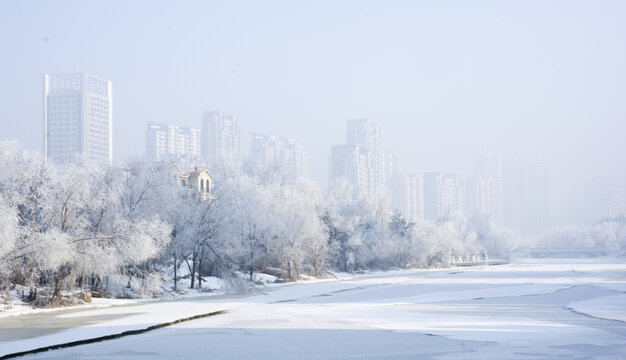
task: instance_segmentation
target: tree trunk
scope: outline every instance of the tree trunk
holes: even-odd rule
[[[174,286],[173,290],[176,291],[177,291],[177,257],[175,253],[174,256]]]
[[[194,253],[192,257],[192,265],[191,272],[190,277],[191,275],[191,281],[190,288],[193,289],[195,284],[195,280],[196,264],[196,259],[197,255]]]
[[[197,274],[198,272],[198,287],[201,291],[202,287],[202,279],[201,275],[202,267],[202,258],[200,258],[198,266]]]

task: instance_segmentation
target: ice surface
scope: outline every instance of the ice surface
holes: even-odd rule
[[[570,303],[568,307],[578,312],[603,319],[611,319],[626,322],[626,294],[622,294],[618,295],[614,295],[583,301]]]
[[[30,338],[5,340],[0,333],[0,355],[56,342],[94,336],[166,321],[179,317],[225,309],[227,314],[184,323],[140,335],[34,355],[25,358],[50,359],[84,358],[97,359],[158,358],[265,359],[334,359],[357,358],[380,359],[572,359],[577,358],[626,359],[626,335],[624,287],[626,266],[623,261],[607,259],[559,260],[547,263],[528,261],[509,265],[428,271],[414,270],[362,275],[342,280],[272,286],[254,295],[220,297],[116,307],[53,315],[44,313],[40,316],[61,321],[75,320],[77,326]],[[24,322],[24,332],[34,332],[32,322]],[[84,319],[93,319],[92,323],[84,324]]]

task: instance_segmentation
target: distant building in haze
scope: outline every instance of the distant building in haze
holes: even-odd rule
[[[174,125],[151,122],[148,122],[146,132],[146,157],[151,160],[156,161],[174,161],[184,167],[198,166],[201,162],[201,133],[200,129],[181,127]]]
[[[467,177],[466,184],[466,197],[465,206],[467,215],[471,215],[476,213],[486,215],[495,223],[495,216],[497,205],[496,186],[496,182],[493,178],[477,175]]]
[[[532,162],[526,159],[505,159],[503,169],[503,220],[505,226],[519,230],[524,233],[530,233],[542,231],[550,225],[550,174],[549,167],[544,164]]]
[[[404,216],[413,220],[424,220],[424,180],[422,176],[418,174],[409,175],[403,174],[401,177],[401,205],[400,210]]]
[[[343,179],[351,185],[355,194],[366,196],[368,193],[368,175],[367,158],[360,149],[360,145],[338,145],[332,147],[329,162],[330,183],[342,179]]]
[[[331,149],[330,178],[331,182],[344,177],[353,187],[357,191],[369,197],[374,197],[384,193],[386,189],[385,154],[383,149],[382,132],[378,126],[366,119],[347,120],[346,145],[335,146]],[[331,163],[338,160],[338,164]]]
[[[240,153],[240,130],[239,125],[236,119],[233,115],[227,115],[219,111],[210,111],[203,114],[201,149],[202,157],[206,164],[210,166],[218,162],[224,161],[229,163],[238,162]]]
[[[463,178],[459,175],[434,172],[424,174],[423,182],[424,186],[424,217],[429,220],[436,221],[447,218],[454,212],[458,210],[463,211],[465,206],[465,184]]]
[[[102,165],[112,165],[113,150],[112,129],[113,120],[112,109],[112,82],[84,73],[77,74],[45,74],[43,83],[44,103],[44,156],[48,159],[60,162],[66,162],[80,159],[86,162]]]
[[[301,178],[309,178],[309,162],[308,153],[304,151],[302,146],[294,139],[268,135],[253,134],[251,146],[251,150],[252,158],[262,167],[266,169],[279,169],[285,173],[287,182],[294,184]]]
[[[551,222],[551,209],[550,205],[551,201],[550,191],[551,181],[550,166],[545,163],[535,162],[530,165],[530,176],[529,174],[530,186],[529,193],[531,197],[530,204],[530,221],[529,228],[530,232],[541,232],[550,226]]]
[[[497,225],[503,225],[503,219],[504,198],[503,189],[504,184],[503,169],[503,157],[498,153],[488,154],[481,153],[475,156],[475,177],[470,180],[471,184],[468,183],[468,196],[471,196],[468,206],[468,213],[477,212],[485,214]]]

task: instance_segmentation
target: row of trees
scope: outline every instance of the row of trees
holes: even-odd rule
[[[58,302],[64,291],[79,288],[106,293],[113,296],[151,296],[165,290],[161,287],[165,279],[174,279],[174,290],[180,289],[179,281],[181,269],[190,278],[192,287],[201,288],[203,276],[211,275],[223,278],[240,278],[242,273],[252,281],[256,272],[271,273],[287,280],[296,280],[303,273],[324,277],[332,271],[436,266],[449,264],[455,256],[488,252],[492,256],[507,256],[521,245],[521,236],[508,230],[494,227],[483,217],[468,219],[461,214],[452,214],[446,221],[415,223],[394,212],[385,198],[373,200],[355,196],[347,184],[339,182],[323,192],[312,182],[303,181],[295,185],[287,185],[280,171],[261,170],[250,163],[240,167],[222,165],[211,169],[215,185],[212,197],[203,200],[195,190],[181,186],[168,172],[167,164],[132,163],[121,167],[98,167],[75,164],[56,166],[24,151],[16,143],[2,143],[0,148],[0,290],[8,291],[18,285],[28,287],[30,300],[44,304]]]

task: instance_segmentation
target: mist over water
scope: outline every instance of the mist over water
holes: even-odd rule
[[[362,1],[296,3],[287,1],[249,2],[192,2],[181,5],[164,2],[111,2],[105,7],[79,1],[62,4],[39,2],[5,2],[0,5],[0,43],[3,55],[0,61],[0,140],[15,139],[34,151],[42,149],[42,74],[87,72],[113,82],[113,157],[118,164],[144,155],[144,138],[147,121],[201,128],[204,111],[220,110],[238,117],[242,155],[249,156],[253,132],[297,139],[310,156],[310,176],[324,186],[328,183],[328,160],[331,146],[345,143],[346,119],[365,118],[381,126],[385,151],[400,153],[407,173],[441,172],[473,175],[475,153],[498,153],[505,157],[550,164],[551,225],[590,224],[608,216],[608,207],[613,197],[624,199],[626,171],[626,107],[623,100],[626,93],[626,42],[626,3],[618,1],[497,2],[493,1],[464,2]]]

